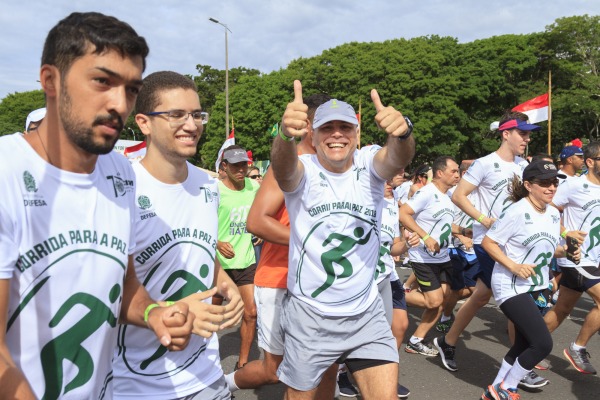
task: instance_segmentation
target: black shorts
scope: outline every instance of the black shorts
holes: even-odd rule
[[[441,288],[441,282],[449,282],[449,276],[451,273],[452,265],[450,261],[448,261],[441,263],[420,263],[411,261],[411,265],[415,274],[417,281],[422,292],[426,292],[435,290]]]
[[[600,282],[600,268],[593,266],[577,266],[575,267],[562,267],[562,276],[560,281],[560,285],[579,292],[583,292],[586,291]]]
[[[227,274],[238,287],[250,284],[254,284],[254,278],[256,270],[257,264],[252,264],[246,268],[242,269],[226,269],[224,270]]]

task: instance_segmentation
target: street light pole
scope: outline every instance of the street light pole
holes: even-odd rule
[[[228,31],[231,32],[226,24],[222,23],[217,20],[213,18],[208,18],[212,22],[220,25],[225,28],[225,58],[226,80],[225,85],[226,107],[226,131],[225,136],[227,140],[229,133],[229,91],[228,68]]]

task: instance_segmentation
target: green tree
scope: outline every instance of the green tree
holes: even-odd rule
[[[8,94],[0,103],[0,135],[11,134],[15,132],[23,132],[25,125],[26,119],[29,113],[34,110],[45,106],[45,99],[43,90],[34,90],[36,91],[19,92]]]

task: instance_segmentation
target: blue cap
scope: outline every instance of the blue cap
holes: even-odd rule
[[[562,161],[569,157],[574,156],[574,155],[583,156],[583,152],[581,148],[576,146],[566,146],[561,152],[559,157]]]

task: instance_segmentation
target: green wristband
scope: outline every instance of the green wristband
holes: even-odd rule
[[[284,134],[283,133],[281,126],[279,126],[278,131],[279,135],[284,141],[289,142],[295,142],[296,138],[294,137],[289,137]]]
[[[485,216],[486,215],[482,214],[477,218],[477,222],[481,223],[484,220]]]
[[[160,307],[160,305],[156,303],[151,303],[153,304],[148,305],[145,310],[144,313],[144,322],[147,323],[148,321],[150,311],[155,308]]]
[[[175,304],[175,301],[166,301],[165,304],[167,306],[171,306]]]
[[[566,239],[566,237],[569,231],[570,230],[566,229],[559,235],[563,238]]]
[[[429,237],[430,239],[430,235],[428,234],[427,234],[421,239],[424,241],[426,241]]]

